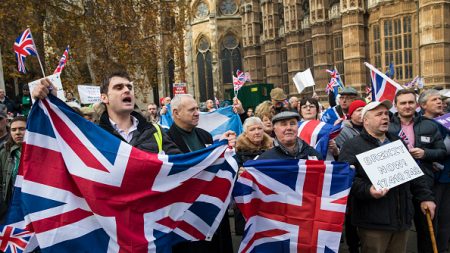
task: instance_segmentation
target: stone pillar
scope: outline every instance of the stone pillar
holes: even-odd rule
[[[365,19],[364,14],[365,10],[364,7],[365,5],[363,0],[343,0],[341,3],[342,25],[343,49],[345,76],[345,86],[351,86],[361,91],[361,87],[363,87],[371,81],[367,79],[367,69],[364,64],[366,60],[366,54],[368,45],[365,33]]]
[[[260,45],[261,36],[260,38],[261,30],[261,11],[259,1],[252,0],[248,0],[242,3],[240,8],[240,12],[242,17],[242,39],[243,47],[244,69],[249,72],[251,76],[254,83],[259,83],[264,82],[263,68],[262,64],[261,43]]]
[[[282,64],[280,39],[279,36],[279,28],[283,25],[279,23],[278,2],[273,0],[261,0],[262,16],[263,20],[264,52],[266,66],[266,81],[269,83],[273,83],[275,87],[281,86],[282,82],[282,74],[281,76],[282,69],[281,64]]]
[[[284,0],[284,4],[285,34],[285,38],[287,50],[287,63],[289,87],[289,94],[297,94],[298,92],[293,83],[292,78],[296,73],[303,70],[304,66],[304,45],[301,39],[302,18],[304,15],[301,10],[300,5],[301,0]]]
[[[419,0],[419,33],[420,75],[425,78],[425,85],[428,86],[435,86],[433,85],[443,86],[448,88],[450,84],[450,5],[450,0]]]
[[[313,51],[314,63],[314,76],[316,87],[316,91],[320,92],[324,90],[329,80],[329,74],[325,71],[333,66],[332,48],[331,23],[328,18],[328,0],[310,0],[310,15]]]

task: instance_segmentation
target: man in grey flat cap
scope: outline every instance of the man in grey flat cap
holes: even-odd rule
[[[304,141],[298,137],[298,122],[300,119],[300,115],[295,112],[285,111],[277,114],[272,118],[272,120],[275,136],[274,146],[272,149],[268,150],[259,156],[257,160],[266,159],[315,159],[322,160],[322,155]]]
[[[341,119],[345,119],[348,112],[349,106],[357,97],[358,93],[356,89],[352,87],[346,87],[340,91],[339,94],[339,105],[334,106],[327,109],[323,114],[321,120],[322,121],[329,124],[335,124],[336,120]]]

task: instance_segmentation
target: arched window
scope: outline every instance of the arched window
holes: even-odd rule
[[[236,73],[236,70],[242,70],[242,60],[239,41],[234,35],[227,35],[223,40],[221,47],[221,57],[220,55],[222,66],[222,77],[223,83],[232,83],[232,75]]]
[[[210,51],[210,45],[209,41],[206,37],[202,37],[199,41],[197,48],[197,62],[198,80],[200,95],[200,101],[205,101],[208,99],[214,99],[213,85],[212,62],[212,55]]]

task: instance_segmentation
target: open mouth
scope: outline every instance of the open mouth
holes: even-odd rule
[[[126,97],[121,100],[125,103],[131,103],[132,101],[131,97]]]

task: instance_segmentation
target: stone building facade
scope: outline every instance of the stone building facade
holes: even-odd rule
[[[435,86],[450,87],[450,0],[257,0],[198,0],[191,2],[191,17],[186,26],[185,41],[186,69],[185,74],[190,92],[201,101],[214,97],[227,98],[232,81],[231,74],[237,69],[249,71],[254,83],[270,83],[283,88],[292,95],[297,93],[292,81],[296,72],[311,68],[316,82],[316,90],[321,96],[325,96],[324,89],[329,80],[329,74],[324,70],[336,67],[346,84],[361,90],[370,82],[369,72],[363,63],[367,61],[385,72],[392,61],[395,67],[395,79],[402,84],[410,81],[417,75],[424,77],[426,86]]]

